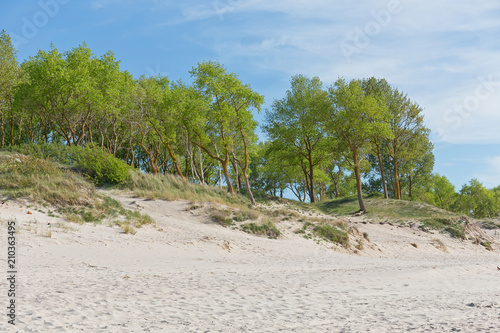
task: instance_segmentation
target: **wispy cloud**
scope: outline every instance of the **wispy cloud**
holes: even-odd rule
[[[489,157],[485,159],[484,166],[484,171],[473,175],[480,181],[488,188],[492,188],[498,186],[500,183],[500,156],[492,156],[494,157]]]

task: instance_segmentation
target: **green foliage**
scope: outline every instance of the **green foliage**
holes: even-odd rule
[[[351,166],[356,178],[357,190],[359,207],[361,211],[366,211],[362,196],[361,181],[360,175],[361,169],[361,156],[368,147],[371,139],[375,137],[390,139],[393,137],[388,121],[390,120],[391,116],[385,104],[384,96],[367,94],[362,88],[361,82],[357,80],[347,82],[343,79],[339,79],[329,89],[330,98],[332,102],[333,106],[331,113],[326,120],[326,125],[330,132],[330,136],[338,138],[349,150],[346,154],[349,158]]]
[[[436,174],[431,177],[426,194],[424,198],[425,201],[431,204],[446,210],[452,210],[458,197],[455,191],[455,188],[447,178],[438,174]]]
[[[490,190],[474,179],[457,193],[445,177],[431,175],[434,159],[428,129],[424,126],[423,109],[405,94],[392,86],[384,79],[372,78],[348,81],[340,79],[325,91],[319,78],[296,75],[291,78],[291,86],[284,97],[273,102],[263,127],[270,140],[257,149],[256,123],[252,111],[260,112],[264,98],[217,61],[202,61],[190,71],[194,83],[173,82],[164,76],[134,78],[126,71],[120,70],[120,63],[111,51],[96,56],[85,42],[63,53],[52,45],[49,50],[40,50],[19,66],[10,36],[4,30],[0,34],[0,147],[13,146],[9,149],[41,159],[50,158],[80,172],[97,185],[120,184],[148,196],[175,199],[215,200],[233,205],[246,205],[241,196],[224,196],[212,188],[200,189],[189,186],[176,178],[148,178],[135,173],[131,176],[129,165],[154,174],[172,174],[200,184],[224,183],[230,193],[236,176],[246,181],[240,191],[246,193],[254,204],[251,186],[274,196],[282,196],[286,190],[292,191],[300,201],[314,201],[318,198],[348,196],[357,191],[359,207],[364,210],[363,194],[375,191],[382,192],[385,181],[390,197],[426,201],[441,208],[467,214],[477,218],[498,216],[500,209],[500,187]],[[49,165],[41,165],[42,174],[28,163],[9,173],[18,184],[42,191],[34,193],[54,202],[66,202],[60,195],[65,191],[52,189],[43,195],[41,182],[48,181],[46,174],[58,174],[61,170],[48,170]],[[13,195],[25,195],[26,191],[4,177],[6,191]],[[362,189],[360,176],[363,172],[370,178]],[[69,186],[60,178],[57,184],[63,188]],[[219,171],[224,174],[225,180],[219,180]]]
[[[460,191],[460,195],[456,204],[456,209],[469,215],[475,218],[482,218],[487,217],[492,218],[498,216],[499,211],[498,202],[498,192],[486,189],[481,182],[476,179],[472,179],[468,184],[464,185]]]
[[[326,91],[322,90],[322,83],[318,77],[309,78],[299,74],[291,78],[291,89],[287,91],[285,98],[273,102],[271,111],[266,112],[266,124],[264,128],[271,140],[271,153],[279,156],[271,166],[278,170],[283,170],[285,166],[291,166],[303,172],[302,178],[307,190],[311,202],[316,202],[315,185],[316,180],[315,172],[318,166],[329,158],[332,151],[331,147],[332,141],[327,139],[325,131],[320,121],[325,117],[330,107]]]
[[[123,161],[98,148],[56,145],[57,144],[43,144],[39,145],[33,144],[24,144],[17,146],[9,146],[8,150],[13,151],[43,159],[50,158],[57,162],[70,166],[72,170],[81,172],[86,177],[98,186],[106,184],[123,184],[131,179],[129,172],[132,168]]]
[[[255,223],[250,223],[241,225],[242,230],[248,233],[254,234],[257,235],[264,235],[271,239],[275,239],[279,237],[281,233],[274,223],[268,220],[264,220],[261,224]]]

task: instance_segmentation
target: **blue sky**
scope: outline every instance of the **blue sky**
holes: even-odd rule
[[[111,49],[121,61],[121,67],[136,76],[163,74],[174,80],[190,81],[188,71],[199,62],[205,60],[218,60],[266,98],[266,104],[283,97],[292,75],[319,76],[327,86],[341,76],[349,79],[375,76],[385,78],[424,108],[426,123],[432,132],[436,159],[435,172],[446,175],[458,189],[470,179],[477,178],[489,188],[500,184],[500,1],[484,0],[480,2],[443,0],[439,1],[424,0],[344,1],[318,0],[303,1],[221,0],[208,1],[132,0],[42,0],[37,1],[1,1],[0,6],[0,29],[5,29],[13,38],[19,52],[18,57],[21,62],[41,49],[47,50],[52,42],[61,51],[65,51],[85,41],[95,54],[100,55]],[[256,115],[257,120],[262,121],[262,115]]]

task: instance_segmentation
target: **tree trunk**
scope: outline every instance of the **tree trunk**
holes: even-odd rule
[[[246,168],[244,168],[243,173],[243,175],[247,192],[250,198],[252,205],[254,205],[255,207],[256,203],[253,194],[250,187],[249,179],[248,177]]]
[[[237,192],[240,193],[241,189],[241,181],[239,172],[234,158],[233,158],[231,159],[230,160],[231,164],[235,173],[236,179]],[[234,151],[233,154],[234,156]]]
[[[309,152],[309,186],[310,190],[309,195],[310,193],[310,202],[313,203],[317,201],[316,198],[314,186],[314,167],[312,161],[312,154],[313,153]]]
[[[412,180],[410,176],[409,178],[409,197],[411,201],[412,198]]]
[[[4,116],[2,112],[1,115],[0,123],[1,127],[1,147],[3,150],[5,142],[5,137],[4,120]]]
[[[387,185],[385,180],[385,176],[383,168],[383,164],[379,146],[377,144],[377,155],[379,163],[380,172],[381,174],[381,178],[384,194],[384,198],[387,199],[388,199]]]
[[[224,159],[226,160],[223,160],[222,164],[224,175],[226,179],[227,187],[227,192],[233,194],[234,194],[234,190],[232,185],[228,170],[228,158]]]
[[[398,164],[396,158],[394,158],[394,182],[395,190],[394,188],[395,195],[395,199],[400,200],[401,198],[401,192],[398,174]]]
[[[356,184],[358,200],[360,208],[360,211],[366,213],[366,209],[362,196],[362,189],[360,175],[360,170],[358,161],[357,150],[353,150],[353,155],[354,169],[356,180]]]

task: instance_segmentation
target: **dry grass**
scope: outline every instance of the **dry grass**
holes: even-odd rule
[[[431,242],[432,245],[438,249],[444,252],[448,252],[447,247],[445,245],[441,240],[437,239],[432,239]]]
[[[172,175],[157,175],[147,174],[137,171],[131,171],[131,180],[122,187],[131,190],[136,196],[153,199],[172,200],[189,200],[192,202],[209,202],[227,205],[237,208],[248,208],[249,204],[248,199],[241,195],[234,194],[232,195],[223,190],[209,186],[203,186],[190,183],[186,180]]]
[[[17,154],[3,153],[0,156],[0,188],[3,195],[10,199],[25,198],[35,202],[43,201],[57,207],[70,206],[86,206],[93,202],[93,198],[96,194],[95,187],[80,176],[65,169],[52,161]]]

